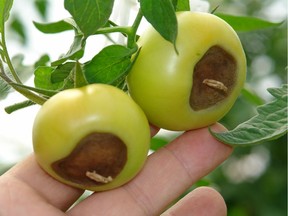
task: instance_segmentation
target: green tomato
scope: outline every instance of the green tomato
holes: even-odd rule
[[[227,113],[234,103],[240,92],[244,84],[246,75],[246,58],[240,41],[236,33],[226,22],[214,15],[206,13],[196,12],[182,12],[177,14],[178,24],[178,36],[176,42],[177,53],[175,52],[174,45],[162,38],[156,30],[150,27],[145,31],[138,41],[138,46],[142,48],[128,76],[127,81],[130,94],[144,111],[149,121],[153,124],[161,128],[172,130],[188,130],[211,125],[220,119]]]
[[[77,89],[71,89],[60,92],[48,100],[41,108],[37,114],[33,127],[33,145],[36,159],[42,168],[53,177],[62,182],[75,187],[85,189],[96,191],[108,190],[123,185],[134,177],[141,169],[147,157],[150,143],[150,129],[148,121],[145,115],[139,106],[126,94],[122,91],[112,86],[103,84],[93,84]]]

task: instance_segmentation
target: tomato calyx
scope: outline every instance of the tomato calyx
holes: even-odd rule
[[[127,159],[127,148],[123,141],[116,136],[112,134],[108,133],[101,133],[95,132],[88,135],[81,140],[73,151],[66,157],[53,163],[52,167],[56,173],[57,173],[63,178],[74,182],[83,184],[89,186],[105,184],[113,181],[113,180],[122,170],[126,163]]]
[[[198,62],[195,66],[193,76],[193,85],[191,90],[190,99],[190,105],[192,109],[197,111],[205,109],[210,107],[220,102],[229,96],[236,82],[237,70],[237,66],[235,58],[221,47],[216,45],[209,48],[208,50]]]

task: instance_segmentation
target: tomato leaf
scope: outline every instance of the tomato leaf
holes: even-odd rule
[[[62,91],[63,89],[72,88],[76,88],[84,86],[88,84],[88,83],[85,77],[84,72],[81,65],[78,61],[74,62],[67,62],[58,66],[51,72],[50,77],[50,82],[53,84],[57,84],[61,87]]]
[[[188,0],[172,0],[173,6],[174,4],[175,11],[190,11],[190,1]]]
[[[10,10],[11,10],[13,4],[13,0],[1,0],[0,3],[0,31],[2,32],[4,28],[4,24],[8,19],[10,14]]]
[[[167,138],[161,137],[154,137],[151,139],[150,148],[152,151],[156,151],[158,150],[169,143],[169,140],[165,139]]]
[[[4,99],[9,94],[11,90],[11,86],[7,84],[4,80],[0,78],[0,100]]]
[[[95,56],[93,58],[90,62],[86,63],[84,67],[84,72],[89,83],[104,83],[116,85],[115,81],[117,80],[125,74],[131,63],[130,58],[133,52],[133,51],[123,46],[119,45],[111,45],[106,47]]]
[[[230,26],[231,25],[234,30],[240,32],[245,32],[250,31],[259,30],[272,27],[276,27],[282,24],[282,22],[278,23],[275,23],[271,22],[261,19],[255,17],[241,16],[237,16],[225,14],[217,13],[214,15],[216,15],[227,22]]]
[[[53,83],[62,82],[69,76],[73,69],[75,65],[75,63],[73,62],[67,62],[58,66],[52,71],[51,76],[51,82]]]
[[[17,72],[18,75],[20,79],[24,82],[26,82],[33,74],[34,66],[32,65],[24,65],[24,56],[20,54],[19,55],[15,55],[12,59],[12,63]],[[13,91],[14,90],[10,88],[12,87],[4,81],[4,80],[0,78],[0,99],[4,99],[9,93]],[[9,73],[6,75],[12,79],[12,75]]]
[[[51,74],[51,83],[55,84],[57,83],[60,85],[62,85],[61,89],[75,88],[83,86],[88,84],[81,66],[79,62],[75,61],[77,62],[67,62],[56,67]]]
[[[99,28],[106,24],[112,12],[113,7],[114,3],[114,0],[84,0],[86,1],[80,0],[65,0],[64,3],[65,9],[68,10],[81,30],[85,36],[86,37],[87,37],[94,34],[97,30]]]
[[[49,34],[58,33],[69,30],[73,30],[75,28],[70,23],[65,20],[60,20],[60,21],[49,23],[41,23],[33,21],[34,26],[40,31],[43,33]]]
[[[58,66],[55,70],[55,68],[46,66],[39,67],[35,70],[34,75],[35,75],[34,82],[36,88],[41,89],[49,90],[53,91],[54,90],[60,91],[65,89],[74,88],[75,86],[75,77],[73,71],[75,64],[75,62],[74,62],[70,64],[73,65],[73,66],[70,71],[66,70],[66,76],[63,75],[65,74],[60,74],[63,76],[60,80],[58,76],[58,79],[56,83],[56,81],[52,79],[53,75],[57,69],[60,70]]]
[[[88,85],[88,83],[86,79],[80,63],[78,62],[79,61],[75,62],[75,65],[72,72],[73,72],[74,78],[74,87],[77,88],[82,87],[86,85]]]
[[[68,52],[63,56],[59,59],[51,63],[52,66],[57,66],[63,63],[69,59],[70,60],[76,60],[80,59],[83,55],[84,53],[84,49],[86,44],[86,40],[83,35],[79,34],[81,35],[75,35],[74,38],[73,42]]]
[[[60,82],[56,83],[52,83],[51,80],[51,75],[54,69],[54,68],[46,66],[39,66],[34,72],[35,77],[34,78],[34,83],[36,88],[51,90],[56,90],[60,89],[63,85],[64,84]]]
[[[48,14],[47,12],[48,12],[49,1],[47,0],[34,0],[34,3],[35,7],[41,16],[42,18],[46,19]]]
[[[171,0],[140,0],[140,4],[141,10],[144,16],[151,25],[159,32],[162,37],[175,45],[178,31],[178,27],[177,20],[173,4],[172,4]]]
[[[23,25],[22,18],[21,18],[17,16],[12,16],[10,20],[9,21],[9,28],[15,33],[19,36],[19,37],[18,41],[22,43],[23,44],[25,44],[27,41],[27,33],[25,29],[25,26]]]
[[[41,56],[40,57],[34,64],[34,68],[37,68],[39,66],[45,66],[50,62],[50,58],[49,55],[45,54]]]
[[[228,144],[237,146],[252,145],[258,144],[267,141],[273,140],[278,138],[282,136],[287,133],[287,111],[288,113],[287,102],[288,95],[287,91],[288,85],[284,85],[280,88],[271,88],[267,90],[277,99],[269,103],[259,106],[257,110],[258,114],[247,121],[241,124],[231,131],[219,133],[214,132],[210,129],[211,134],[217,139],[222,142]]]

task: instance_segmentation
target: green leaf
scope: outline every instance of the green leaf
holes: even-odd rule
[[[86,44],[86,40],[83,35],[79,34],[81,35],[75,35],[74,38],[73,42],[68,52],[63,56],[59,59],[51,63],[52,66],[57,66],[63,63],[69,59],[70,60],[78,60],[82,57],[84,53],[84,49]]]
[[[10,10],[11,10],[13,4],[13,0],[0,0],[0,31],[3,31],[4,27],[4,23],[8,20],[10,14]]]
[[[9,86],[1,77],[0,80],[0,100],[5,99],[8,94],[9,94],[11,90],[11,86]]]
[[[46,95],[51,97],[50,92],[52,95],[56,92],[52,90],[62,90],[70,88],[76,88],[84,86],[88,84],[85,77],[81,64],[78,62],[67,62],[67,63],[60,65],[59,66],[55,68],[51,67],[39,67],[35,72],[35,79],[34,81],[37,88],[36,90],[32,89],[29,89]],[[43,92],[38,92],[38,89],[43,90],[41,89],[49,90],[49,92],[41,91]]]
[[[47,64],[50,60],[50,59],[49,55],[45,54],[41,56],[40,57],[34,64],[34,68],[37,68],[39,66],[46,66]]]
[[[60,20],[60,21],[49,23],[40,23],[33,21],[34,26],[40,31],[43,33],[50,34],[63,32],[69,30],[73,30],[74,28],[75,27],[70,24],[72,23],[70,23],[65,20]]]
[[[87,37],[94,34],[97,30],[99,28],[106,24],[109,19],[110,15],[111,15],[114,3],[114,0],[84,0],[86,1],[80,0],[65,0],[64,5],[66,10],[68,10],[83,33],[84,33],[85,37]]]
[[[231,131],[219,133],[214,132],[210,130],[210,131],[215,138],[224,143],[237,146],[253,145],[276,139],[282,136],[287,133],[287,111],[288,113],[287,102],[288,95],[287,91],[288,85],[284,85],[280,88],[271,88],[267,90],[276,98],[276,100],[258,107],[257,110],[258,114],[247,121],[241,124]]]
[[[276,98],[280,99],[281,98],[287,96],[287,91],[288,85],[283,85],[282,88],[269,88],[267,89],[270,94]]]
[[[188,0],[172,0],[173,6],[174,4],[175,11],[190,11],[190,1]]]
[[[114,84],[114,82],[127,73],[127,69],[129,68],[131,63],[130,58],[133,53],[133,51],[123,46],[119,45],[111,45],[106,47],[100,52],[89,62],[85,64],[84,68],[84,72],[89,83],[99,83]]]
[[[150,149],[154,151],[157,151],[158,150],[169,143],[169,140],[168,140],[163,137],[153,137],[151,140]]]
[[[62,82],[71,74],[73,69],[75,65],[75,63],[73,62],[67,62],[65,63],[60,65],[55,68],[51,74],[51,82],[53,83]]]
[[[25,65],[24,62],[24,55],[20,54],[16,55],[12,58],[12,63],[15,69],[16,70],[19,77],[23,82],[25,82],[33,75],[34,65]]]
[[[178,27],[177,20],[173,4],[172,4],[171,0],[140,0],[140,4],[141,10],[144,16],[147,20],[155,29],[155,30],[159,32],[162,37],[175,45],[176,40],[178,31]]]
[[[30,65],[25,65],[23,64],[24,60],[24,56],[20,54],[15,56],[11,59],[13,65],[16,70],[19,77],[23,82],[26,82],[33,74],[34,66]],[[3,79],[0,79],[0,99],[4,99],[9,93],[13,91],[13,90],[10,85],[6,83]],[[13,79],[12,75],[9,73],[7,73],[7,76],[12,79]]]
[[[46,19],[47,17],[48,8],[49,4],[48,6],[49,3],[48,0],[34,0],[34,4],[37,10],[42,17],[42,18]]]
[[[34,73],[35,77],[34,78],[34,83],[36,88],[43,89],[52,90],[56,90],[60,89],[63,85],[63,83],[62,82],[56,83],[52,83],[51,80],[51,75],[54,69],[54,68],[46,66],[41,66],[37,68]]]
[[[231,25],[234,30],[240,32],[245,32],[250,31],[259,30],[272,27],[276,27],[282,24],[282,22],[278,23],[275,23],[271,22],[261,19],[255,17],[241,16],[237,16],[225,14],[217,13],[215,15],[226,21],[229,25]]]
[[[15,32],[19,37],[19,41],[24,44],[27,43],[27,36],[25,26],[24,27],[23,22],[21,18],[16,15],[15,17],[15,15],[10,18],[12,18],[9,23],[10,23],[9,28]]]
[[[77,88],[88,85],[88,83],[85,77],[84,72],[82,69],[81,64],[79,62],[75,62],[75,65],[73,69],[74,79],[74,87]]]

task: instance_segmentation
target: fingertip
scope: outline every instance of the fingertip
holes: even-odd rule
[[[227,207],[225,202],[224,199],[219,192],[214,189],[210,187],[199,187],[188,194],[183,198],[179,201],[172,207],[163,214],[162,216],[170,216],[175,215],[179,216],[194,215],[199,215],[222,216],[226,216],[227,214]]]
[[[221,124],[217,122],[218,123],[213,124],[210,128],[209,126],[209,131],[210,133],[212,137],[213,135],[211,133],[211,132],[218,133],[226,132],[229,130],[226,127]],[[233,147],[232,145],[229,145],[220,141],[221,140],[217,140],[218,142],[222,144],[228,149],[232,152],[234,148]],[[215,137],[212,138],[216,139]]]
[[[194,199],[196,199],[204,205],[208,207],[207,211],[209,211],[207,215],[209,215],[222,216],[227,215],[227,207],[224,199],[222,195],[215,189],[211,187],[203,186],[204,187],[199,187],[195,189],[195,190],[191,192],[191,196],[194,196]]]

